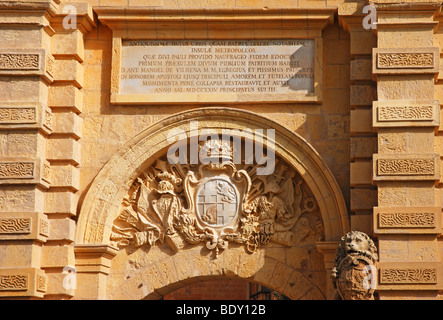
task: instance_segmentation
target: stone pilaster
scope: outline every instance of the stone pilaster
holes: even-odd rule
[[[75,245],[75,256],[76,260],[75,271],[75,281],[78,289],[77,296],[82,297],[82,299],[89,299],[93,300],[98,299],[106,299],[107,295],[106,291],[107,283],[107,275],[109,275],[111,266],[111,261],[119,250],[109,245],[104,245],[84,244],[84,245]]]
[[[316,242],[316,246],[319,252],[323,254],[326,272],[328,277],[330,277],[332,269],[334,268],[335,263],[335,259],[339,242],[335,241],[325,241],[321,242]],[[334,300],[334,295],[335,289],[333,285],[332,281],[327,281],[327,290],[326,288],[327,295],[327,299]]]
[[[38,2],[26,1],[4,1],[0,3],[0,213],[0,245],[4,253],[0,262],[0,275],[1,279],[0,297],[45,298],[64,298],[73,296],[73,291],[63,287],[66,267],[75,266],[73,242],[75,238],[75,217],[78,197],[76,193],[79,188],[79,174],[81,126],[83,72],[81,63],[84,57],[83,43],[85,34],[94,27],[91,7],[87,4],[70,3],[71,10],[65,10],[68,5],[56,0],[43,0]],[[71,24],[65,25],[67,17]]]
[[[72,297],[75,292],[73,286],[66,285],[70,271],[74,272],[75,258],[73,243],[75,239],[75,217],[77,213],[78,192],[80,183],[80,172],[79,168],[81,152],[82,120],[81,116],[83,100],[82,94],[83,80],[84,36],[95,27],[91,7],[86,3],[62,3],[57,14],[51,20],[51,26],[54,31],[51,41],[51,53],[54,58],[53,63],[53,80],[48,93],[48,106],[52,113],[52,131],[47,140],[46,158],[51,166],[51,185],[45,194],[45,209],[52,231],[42,252],[42,268],[46,271],[49,281],[49,285],[46,298]]]
[[[40,263],[43,247],[49,236],[49,222],[44,212],[44,194],[51,184],[51,167],[45,156],[48,135],[52,132],[52,111],[47,107],[48,95],[48,88],[53,81],[53,58],[50,48],[50,39],[53,32],[49,22],[58,10],[58,1],[44,0],[37,2],[13,1],[3,1],[0,5],[0,127],[0,244],[3,253],[0,262],[0,297],[41,298],[46,294],[48,286],[48,278]]]
[[[372,126],[372,119],[371,106],[376,94],[376,86],[372,79],[371,64],[372,49],[376,46],[376,36],[371,30],[364,27],[363,22],[366,15],[363,11],[366,1],[352,1],[340,4],[338,11],[340,24],[350,35],[350,103],[351,107],[350,114],[350,131],[351,137],[350,146],[350,182],[351,190],[350,194],[351,230],[359,230],[372,236],[371,221],[372,207],[376,205],[377,197],[377,190],[372,184],[371,174],[372,170],[372,155],[377,152],[376,133]]]
[[[373,75],[377,82],[377,100],[373,104],[373,127],[377,130],[378,142],[378,152],[373,158],[373,180],[378,188],[378,206],[374,208],[373,223],[374,232],[378,238],[379,252],[379,278],[378,291],[380,299],[396,299],[403,298],[412,299],[418,295],[428,298],[438,298],[438,292],[442,287],[441,261],[437,238],[441,231],[441,208],[437,204],[435,184],[440,180],[440,157],[434,150],[436,129],[439,124],[439,106],[434,97],[434,88],[439,62],[438,48],[434,43],[434,34],[437,24],[433,18],[441,3],[436,2],[421,3],[413,1],[402,2],[374,1],[378,18],[377,30],[377,48],[373,49],[372,69]]]

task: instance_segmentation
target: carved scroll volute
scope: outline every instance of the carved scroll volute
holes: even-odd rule
[[[351,231],[342,238],[336,253],[335,266],[332,270],[331,275],[336,291],[335,298],[339,300],[374,300],[374,292],[377,281],[376,262],[378,259],[377,250],[375,244],[365,233],[357,231]]]

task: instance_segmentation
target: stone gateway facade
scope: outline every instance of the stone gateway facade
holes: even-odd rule
[[[0,6],[0,299],[168,299],[197,297],[183,294],[200,285],[222,292],[219,280],[223,280],[228,292],[223,298],[254,298],[263,287],[275,297],[309,300],[439,299],[443,297],[443,271],[441,155],[443,151],[440,103],[443,99],[443,77],[439,72],[443,40],[441,3],[433,1],[397,0],[192,0],[2,0]],[[207,292],[200,299],[220,298]]]

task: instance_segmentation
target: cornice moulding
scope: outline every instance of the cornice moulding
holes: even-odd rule
[[[169,25],[178,25],[198,23],[223,23],[224,28],[240,23],[251,22],[263,24],[271,23],[275,25],[280,24],[283,29],[286,23],[295,23],[300,25],[300,28],[324,28],[328,23],[332,23],[337,9],[336,7],[316,8],[294,8],[270,9],[266,10],[258,9],[200,9],[196,8],[182,9],[162,9],[146,7],[94,7],[93,9],[97,14],[100,21],[112,29],[122,29],[131,28],[138,29],[162,23],[166,23]]]

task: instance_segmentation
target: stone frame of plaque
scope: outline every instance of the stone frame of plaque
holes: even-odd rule
[[[328,8],[312,10],[302,9],[274,10],[260,10],[220,9],[207,11],[200,9],[180,11],[140,8],[129,9],[111,7],[97,9],[98,19],[113,31],[110,103],[118,105],[204,104],[293,103],[322,103],[322,29],[333,20],[334,11]],[[160,64],[159,55],[167,55],[171,48],[180,48],[175,54],[177,60],[184,63],[195,62],[208,63],[209,68],[199,69],[194,65],[173,65],[174,68],[183,67],[195,68],[195,72],[186,73],[174,72],[170,68],[166,74],[166,66]],[[225,53],[224,48],[245,48],[247,59],[215,59],[191,60],[191,54],[206,54]],[[194,83],[191,79],[167,79],[168,75],[173,78],[174,73],[187,77],[197,74],[208,74],[212,70],[219,81]],[[311,63],[304,66],[296,59],[291,60],[291,46],[297,46],[296,51],[300,52],[304,51],[303,42],[307,43],[306,48]],[[263,57],[258,63],[263,63],[261,73],[257,73],[257,69],[248,71],[249,60],[254,53]],[[281,59],[276,61],[276,65],[267,65],[266,59],[272,62],[271,55],[280,55],[279,51],[271,52],[268,48],[280,43]],[[280,82],[276,81],[271,85],[266,72],[269,66]],[[157,71],[166,79],[153,78],[151,70],[155,72],[157,67],[165,68]],[[231,69],[220,69],[221,60],[231,64]],[[128,80],[128,66],[135,76]],[[200,49],[200,52],[191,52],[192,48]],[[141,67],[148,67],[141,72]],[[285,80],[285,75],[292,75]],[[132,55],[136,60],[130,61]],[[239,68],[235,69],[236,61]]]

